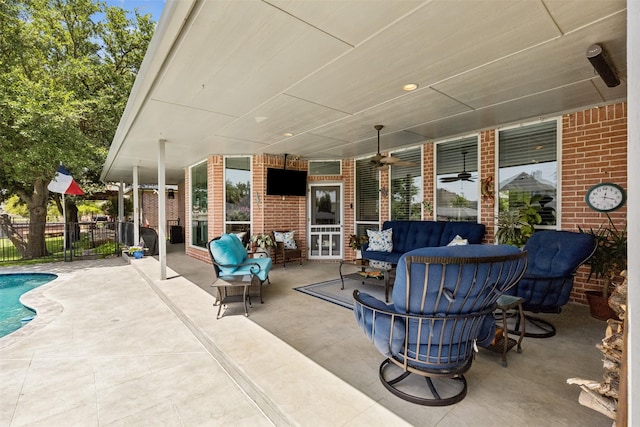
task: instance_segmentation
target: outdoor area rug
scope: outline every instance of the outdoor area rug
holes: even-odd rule
[[[384,302],[384,281],[381,279],[379,284],[375,284],[367,283],[363,284],[362,281],[344,278],[344,290],[340,290],[341,284],[341,280],[337,279],[313,284],[295,288],[294,289],[301,292],[318,298],[341,306],[349,309],[353,309],[353,291],[356,289],[369,294],[378,299]]]

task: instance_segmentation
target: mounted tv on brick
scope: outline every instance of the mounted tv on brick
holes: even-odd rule
[[[266,191],[267,195],[296,196],[306,196],[307,178],[307,171],[267,168],[267,180]]]

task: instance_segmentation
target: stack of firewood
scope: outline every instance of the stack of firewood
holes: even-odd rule
[[[624,279],[623,283],[615,288],[609,299],[609,305],[616,313],[620,320],[608,319],[605,337],[597,347],[603,354],[603,366],[604,372],[602,382],[577,378],[571,378],[566,381],[570,384],[575,384],[580,386],[582,390],[579,397],[579,403],[595,410],[615,420],[618,407],[619,390],[621,375],[620,371],[623,363],[624,331],[624,320],[626,316],[627,302],[627,285],[626,272],[622,272]]]

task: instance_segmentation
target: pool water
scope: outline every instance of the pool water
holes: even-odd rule
[[[31,319],[35,315],[34,311],[22,305],[19,300],[22,294],[49,282],[55,279],[58,275],[45,273],[22,273],[20,274],[0,274],[0,337],[5,336],[17,330]]]

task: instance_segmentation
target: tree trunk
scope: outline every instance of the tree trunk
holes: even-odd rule
[[[42,257],[48,255],[45,244],[45,231],[47,211],[48,191],[46,184],[42,179],[37,179],[34,184],[34,193],[29,197],[21,194],[21,197],[26,203],[28,208],[30,221],[26,252],[22,257],[28,259]]]
[[[26,241],[18,231],[14,228],[8,215],[4,214],[0,216],[0,228],[15,247],[18,252],[22,258],[25,258],[27,254],[27,245]]]

